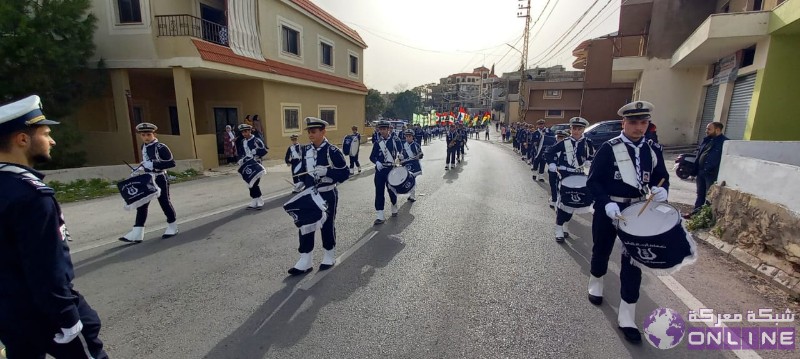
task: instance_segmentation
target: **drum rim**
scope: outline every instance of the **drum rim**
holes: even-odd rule
[[[638,237],[650,237],[662,235],[672,230],[677,226],[681,226],[683,220],[680,214],[680,210],[675,206],[665,202],[656,202],[654,203],[650,203],[647,208],[651,210],[659,206],[667,206],[671,208],[677,216],[675,217],[676,221],[670,226],[668,230],[660,233],[647,235],[648,236],[638,235],[625,231],[625,227],[627,227],[626,221],[619,221],[617,226],[618,230],[628,235]],[[639,217],[638,213],[647,201],[638,201],[640,202],[633,203],[621,211],[621,216],[627,219]]]

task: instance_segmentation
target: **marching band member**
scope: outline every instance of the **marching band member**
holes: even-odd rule
[[[298,134],[293,134],[289,137],[292,143],[287,149],[285,156],[285,162],[290,168],[292,173],[294,173],[294,169],[300,164],[301,160],[301,147],[298,141]],[[295,187],[293,189],[293,193],[299,193],[303,187],[302,182],[299,177],[293,175],[293,182],[295,183]]]
[[[157,126],[151,123],[144,122],[136,126],[136,130],[139,134],[143,142],[142,147],[142,160],[139,169],[143,169],[145,173],[151,173],[155,174],[155,183],[160,188],[161,192],[158,198],[159,204],[167,219],[167,228],[161,238],[168,238],[176,235],[178,231],[176,219],[176,214],[169,197],[169,186],[166,169],[175,167],[175,161],[171,152],[167,145],[160,143],[156,137]],[[148,214],[149,202],[137,208],[135,223],[131,231],[118,239],[127,242],[138,243],[143,241],[144,235],[145,224]]]
[[[558,172],[555,170],[551,170],[549,166],[548,169],[549,182],[551,193],[551,200],[549,206],[551,209],[555,209],[555,207],[558,197],[558,184],[559,186]],[[560,142],[567,138],[569,134],[568,130],[561,130],[556,132],[556,138],[557,142]],[[553,160],[547,160],[552,161]]]
[[[395,161],[401,153],[402,149],[402,145],[398,137],[390,134],[391,128],[391,124],[387,121],[379,121],[378,128],[380,134],[378,143],[374,143],[370,157],[370,161],[374,163],[376,170],[374,180],[376,194],[375,199],[376,219],[373,225],[378,225],[385,222],[384,210],[385,202],[385,193],[388,189],[391,205],[392,216],[397,216],[398,209],[397,204],[397,194],[389,188],[388,181],[388,175],[394,165]]]
[[[567,177],[578,174],[584,174],[584,168],[588,168],[594,155],[594,146],[590,139],[583,137],[583,133],[586,127],[590,124],[586,119],[579,117],[574,117],[569,120],[570,126],[570,136],[547,149],[545,157],[550,159],[549,168],[550,173],[555,173],[559,174],[562,181]],[[556,242],[562,243],[565,237],[569,237],[569,233],[564,231],[563,225],[571,219],[573,215],[573,211],[568,207],[556,206],[557,217],[556,215],[555,238]]]
[[[253,135],[253,127],[248,124],[240,124],[238,127],[242,137],[237,143],[236,147],[239,158],[238,163],[240,166],[250,159],[260,162],[263,157],[268,153],[268,149],[260,138]],[[249,188],[250,196],[252,200],[246,209],[253,209],[260,210],[264,204],[261,191],[259,186],[260,180],[259,178],[251,188]]]
[[[445,169],[449,170],[456,167],[456,159],[458,150],[457,146],[459,141],[460,135],[456,130],[455,125],[451,123],[449,132],[446,133],[447,152]]]
[[[620,108],[618,113],[623,119],[623,130],[621,135],[604,143],[597,152],[590,168],[587,185],[594,197],[595,214],[592,223],[593,244],[588,292],[588,299],[592,304],[601,305],[603,296],[603,278],[607,271],[609,258],[613,248],[617,232],[614,222],[620,219],[622,210],[633,203],[644,200],[648,188],[653,196],[654,201],[661,202],[666,201],[668,197],[669,176],[664,161],[662,149],[658,144],[644,138],[645,132],[649,125],[653,105],[645,101],[635,101]],[[631,257],[623,250],[620,269],[621,297],[618,318],[619,327],[628,341],[636,343],[641,342],[641,335],[635,323],[635,305],[638,300],[641,281],[641,269],[633,265]],[[662,187],[657,187],[662,178],[665,182]]]
[[[422,173],[420,161],[424,156],[419,142],[415,142],[415,130],[407,130],[405,133],[405,137],[406,141],[403,145],[402,162],[408,170],[410,175],[416,178]],[[415,192],[417,183],[415,182],[414,186],[409,193],[408,201],[412,202],[416,202]]]
[[[361,172],[361,168],[360,163],[358,159],[358,148],[361,143],[361,136],[358,132],[358,126],[352,126],[352,134],[346,136],[343,142],[343,151],[349,158],[349,167],[350,175],[354,175],[356,166],[359,174]],[[354,156],[350,155],[352,152],[350,147],[356,145],[356,155]]]
[[[534,175],[534,179],[538,179],[542,183],[544,180],[543,176],[546,163],[544,157],[543,149],[547,144],[547,142],[554,142],[553,132],[550,129],[545,127],[546,122],[543,118],[537,121],[537,129],[531,134],[533,145],[531,149],[532,155],[532,167],[538,173]]]
[[[47,354],[57,358],[87,358],[108,359],[98,334],[101,329],[101,321],[97,313],[73,286],[74,272],[68,244],[69,234],[60,206],[55,196],[55,190],[42,182],[44,175],[33,169],[33,165],[51,161],[50,149],[57,144],[51,137],[50,127],[60,123],[46,118],[42,111],[40,97],[34,95],[0,107],[0,219],[0,300],[0,339],[5,347],[0,352],[0,357],[19,358],[45,358]]]
[[[465,148],[467,141],[467,129],[463,127],[463,123],[459,123],[457,131],[459,132],[459,137],[457,141],[457,160],[459,163],[463,161],[465,153]]]
[[[336,187],[338,183],[342,183],[349,178],[349,172],[344,155],[339,148],[328,142],[326,135],[327,122],[318,118],[306,117],[305,122],[311,144],[304,146],[300,168],[292,173],[306,173],[299,176],[308,188],[315,187],[319,194],[327,202],[327,218],[321,229],[322,244],[324,249],[324,256],[318,270],[326,270],[334,266],[336,257],[335,252],[336,240],[335,221],[338,203],[338,191]],[[296,264],[287,271],[291,275],[298,275],[310,272],[313,266],[314,231],[303,235],[299,230],[299,248],[300,258]]]

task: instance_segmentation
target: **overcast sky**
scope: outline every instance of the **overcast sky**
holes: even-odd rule
[[[511,44],[521,51],[524,18],[517,18],[518,6],[527,2],[514,0],[313,0],[316,4],[333,15],[358,32],[368,45],[364,55],[365,84],[382,92],[394,92],[433,82],[454,73],[469,72],[482,65],[490,68],[494,63],[496,75],[519,70],[521,54],[505,44]],[[570,71],[574,58],[570,53],[580,41],[614,32],[618,27],[620,0],[531,0],[532,23],[542,14],[532,31],[528,67],[562,64]],[[556,48],[554,44],[593,3],[596,3],[583,19]],[[549,54],[544,50],[555,49]],[[607,4],[606,8],[591,20]],[[572,39],[581,30],[580,34]]]

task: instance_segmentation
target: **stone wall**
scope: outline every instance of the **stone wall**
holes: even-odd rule
[[[716,223],[714,227],[708,235],[708,242],[735,257],[740,261],[780,283],[783,287],[796,293],[800,293],[800,240],[800,217],[794,212],[782,206],[767,201],[750,194],[733,189],[714,185],[709,195]]]

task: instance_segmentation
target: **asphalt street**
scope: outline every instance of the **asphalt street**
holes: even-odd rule
[[[205,215],[182,225],[180,235],[164,240],[151,232],[142,244],[109,243],[79,251],[73,255],[77,277],[75,285],[104,320],[101,335],[112,358],[513,358],[737,357],[732,351],[688,351],[684,342],[674,349],[660,350],[645,342],[638,346],[626,343],[617,327],[619,249],[612,256],[603,305],[596,308],[585,299],[591,248],[590,215],[580,216],[567,225],[572,238],[562,245],[553,241],[554,212],[548,208],[548,185],[531,181],[531,171],[505,143],[470,140],[466,160],[456,170],[444,171],[445,141],[437,140],[424,147],[423,174],[418,180],[418,201],[413,204],[400,196],[400,214],[375,227],[373,171],[367,171],[340,185],[336,222],[338,263],[332,270],[288,278],[286,272],[297,260],[297,230],[281,206],[291,195],[285,194],[269,200],[261,212],[238,208],[222,211],[209,204]],[[769,298],[752,286],[750,274],[700,243],[700,261],[671,277],[644,276],[636,317],[639,325],[654,308],[669,307],[686,316],[691,305],[738,313],[781,305],[779,296]],[[791,352],[743,352],[739,357],[794,357]],[[322,260],[320,240],[316,241],[315,266]]]

